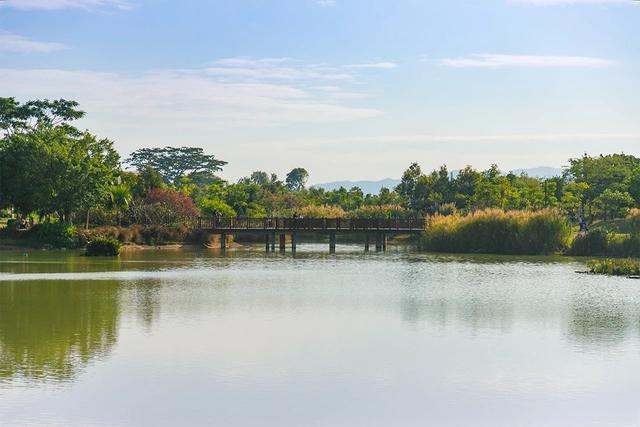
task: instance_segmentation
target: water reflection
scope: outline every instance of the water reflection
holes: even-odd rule
[[[44,284],[31,282],[5,283],[0,284],[0,379],[9,380],[20,378],[35,380],[45,379],[59,381],[71,380],[85,366],[92,360],[106,356],[114,346],[117,340],[119,309],[119,286],[117,282],[109,281],[97,283],[79,283],[57,281]]]

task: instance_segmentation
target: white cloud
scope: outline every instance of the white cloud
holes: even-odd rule
[[[358,69],[393,69],[398,67],[398,65],[392,62],[380,62],[376,63],[370,63],[352,64],[347,66],[347,68]]]
[[[211,131],[225,127],[270,126],[294,123],[317,123],[338,122],[371,118],[383,114],[379,110],[342,105],[338,103],[324,101],[325,97],[317,95],[303,87],[281,84],[246,82],[226,82],[211,76],[202,70],[174,71],[160,71],[131,76],[112,73],[85,71],[0,69],[0,92],[23,99],[62,97],[79,101],[82,108],[90,113],[89,119],[95,118],[125,126],[153,128],[191,129],[196,128]]]
[[[477,54],[466,57],[458,58],[447,58],[439,61],[440,65],[457,68],[489,68],[494,69],[503,68],[526,67],[579,67],[598,68],[607,67],[615,64],[615,62],[607,59],[591,57],[575,56],[550,56],[516,55],[482,54]]]
[[[316,2],[319,6],[326,7],[331,7],[336,5],[336,0],[317,0]]]
[[[509,0],[514,3],[528,4],[538,6],[547,6],[570,5],[576,5],[601,4],[605,5],[626,4],[634,4],[634,0]]]
[[[207,70],[208,74],[231,79],[236,78],[243,79],[266,80],[288,80],[347,81],[356,79],[356,70],[377,69],[392,69],[397,67],[396,63],[389,62],[367,63],[361,63],[339,66],[335,66],[324,64],[308,64],[289,58],[263,58],[241,57],[232,57],[217,60]]]
[[[129,1],[121,0],[0,0],[0,7],[7,7],[22,10],[54,10],[71,8],[94,9],[109,7],[114,7],[120,9],[130,9],[132,6]]]
[[[59,43],[35,41],[19,35],[4,33],[0,33],[0,52],[17,53],[46,53],[66,49],[65,45]]]

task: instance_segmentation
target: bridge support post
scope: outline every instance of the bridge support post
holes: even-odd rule
[[[367,234],[365,234],[365,252],[369,252],[370,248],[370,236],[367,232]]]
[[[276,233],[271,233],[270,236],[271,252],[275,252],[275,251]]]
[[[382,241],[382,234],[380,233],[376,233],[376,238],[375,247],[377,252],[383,251],[382,250],[383,246]]]
[[[291,235],[291,249],[295,254],[297,242],[296,241],[296,235],[297,234],[293,233]]]
[[[222,233],[220,236],[220,248],[222,252],[224,252],[226,251],[227,243],[227,235],[226,233]]]
[[[387,237],[386,233],[383,233],[382,236],[382,250],[385,251],[386,251],[387,247]]]
[[[329,239],[330,239],[329,247],[330,249],[330,253],[333,254],[335,253],[336,249],[336,234],[334,233],[330,233]]]
[[[284,234],[280,234],[279,237],[279,248],[280,252],[285,252],[286,248],[286,235]]]
[[[267,253],[270,251],[270,235],[271,234],[267,233],[265,235],[265,249]]]

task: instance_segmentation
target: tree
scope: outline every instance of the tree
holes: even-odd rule
[[[261,185],[265,185],[269,183],[270,182],[270,178],[269,174],[266,173],[268,172],[260,171],[254,171],[249,178],[249,182],[254,184]]]
[[[23,104],[16,101],[15,98],[4,98],[0,97],[0,130],[4,131],[10,136],[16,133],[32,131],[44,127],[49,128],[61,125],[65,125],[69,122],[83,117],[85,113],[77,109],[79,104],[77,102],[63,99],[55,100],[39,100],[29,101]]]
[[[287,174],[286,179],[286,185],[289,190],[296,191],[300,191],[304,189],[309,176],[308,172],[303,168],[295,168]]]
[[[14,206],[24,215],[36,211],[42,215],[57,213],[62,220],[70,221],[73,213],[82,208],[87,208],[100,203],[107,198],[109,187],[119,170],[119,156],[113,148],[112,142],[106,139],[99,139],[87,132],[80,132],[66,125],[56,127],[41,127],[27,133],[19,133],[5,139],[0,152],[0,199],[2,203]]]
[[[595,200],[596,205],[602,210],[604,219],[625,217],[628,213],[630,208],[634,206],[634,198],[628,193],[609,189],[605,189]]]
[[[138,171],[142,171],[147,167],[151,167],[159,173],[167,184],[178,186],[181,178],[190,174],[213,174],[221,170],[227,162],[216,159],[214,155],[210,155],[204,154],[203,148],[191,147],[165,147],[163,148],[146,148],[140,149],[132,153],[130,157],[126,162],[135,167]]]
[[[118,226],[122,226],[122,212],[128,210],[132,198],[132,194],[130,188],[124,184],[116,185],[110,187],[109,192],[109,198],[111,206],[118,210]]]

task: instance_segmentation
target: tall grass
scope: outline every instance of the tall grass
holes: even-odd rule
[[[640,208],[633,208],[635,209],[631,209],[627,218],[629,222],[631,231],[631,234],[636,236],[640,236]]]
[[[505,211],[494,209],[487,209],[464,216],[456,215],[443,216],[438,214],[428,218],[426,228],[422,238],[422,246],[427,250],[442,252],[511,254],[547,254],[562,251],[567,247],[570,233],[570,227],[564,216],[558,211],[549,209],[534,212],[526,211]]]
[[[603,260],[594,260],[587,263],[587,265],[591,273],[599,274],[614,275],[627,276],[640,275],[640,262],[632,259],[605,259]]]

